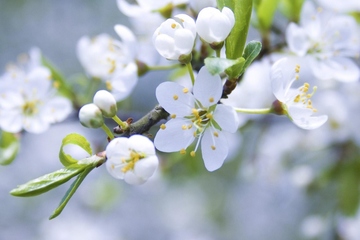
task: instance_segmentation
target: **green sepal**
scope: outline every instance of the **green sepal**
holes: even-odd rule
[[[271,28],[275,12],[277,8],[279,1],[280,0],[255,0],[254,3],[254,7],[255,9],[258,22],[258,26],[257,26],[262,32],[266,32]]]
[[[248,66],[253,62],[260,52],[262,47],[262,46],[261,42],[257,41],[250,41],[246,46],[244,52],[243,57],[245,60],[244,66],[243,67],[243,71],[245,71]]]
[[[20,143],[18,138],[17,138],[15,134],[7,132],[1,131],[0,129],[0,165],[7,165],[13,162],[17,155],[20,147]]]
[[[244,71],[244,67],[245,59],[243,57],[239,57],[241,58],[237,59],[238,62],[234,65],[226,69],[225,72],[228,76],[228,79],[237,79]]]
[[[59,206],[57,207],[49,218],[49,220],[50,220],[56,217],[61,214],[61,213],[66,206],[69,201],[80,185],[87,175],[89,173],[94,169],[94,166],[88,166],[78,175],[76,179],[71,185],[64,196],[60,202]]]
[[[54,66],[50,61],[43,56],[42,57],[42,64],[46,67],[51,71],[51,75],[53,82],[54,80],[54,85],[57,89],[60,95],[67,97],[68,99],[75,100],[75,94],[72,89],[67,83],[65,79],[61,74]]]
[[[23,197],[29,197],[39,195],[44,193],[70,180],[70,179],[84,171],[87,166],[86,164],[74,164],[62,169],[61,169],[32,180],[24,184],[20,185],[16,189],[11,190],[10,194],[14,196]]]
[[[242,58],[237,59],[235,60],[223,58],[211,57],[209,57],[205,59],[205,65],[210,73],[213,75],[219,74],[225,72],[225,70],[235,66],[238,66],[243,64],[245,60]]]
[[[225,6],[229,8],[233,11],[235,18],[235,24],[230,34],[227,38],[225,42],[226,50],[226,54],[227,58],[232,59],[237,59],[242,56],[246,41],[249,27],[252,10],[253,0],[217,0],[218,7],[220,10]]]
[[[75,133],[70,133],[72,134],[68,134],[62,141],[62,144],[60,148],[59,155],[60,162],[66,167],[71,165],[77,163],[77,160],[73,158],[68,154],[66,154],[63,150],[64,146],[68,144],[73,144],[78,146],[85,150],[89,155],[92,155],[92,150],[90,144],[85,137],[79,134]]]

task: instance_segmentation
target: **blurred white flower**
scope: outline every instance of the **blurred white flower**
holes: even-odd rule
[[[333,10],[337,12],[349,13],[354,12],[360,12],[360,1],[356,0],[347,0],[343,1],[335,0],[317,0],[317,1],[319,5],[329,9]]]
[[[15,133],[19,132],[23,129],[32,133],[41,133],[45,131],[49,128],[50,124],[62,121],[72,112],[72,106],[71,101],[64,97],[57,96],[56,84],[51,81],[51,73],[49,69],[41,65],[41,54],[39,50],[33,49],[29,57],[25,56],[20,61],[18,65],[10,65],[4,75],[0,77],[0,127],[5,131]]]
[[[156,30],[153,35],[153,43],[159,54],[167,59],[172,60],[182,60],[178,58],[186,57],[191,54],[194,44],[196,36],[195,21],[189,16],[185,14],[179,14],[172,19],[168,19],[159,26]]]
[[[198,15],[196,22],[196,30],[200,37],[205,41],[211,44],[222,43],[230,33],[235,23],[235,18],[233,13],[230,8],[224,7],[221,12],[216,8],[208,7],[201,10]]]
[[[236,112],[230,107],[222,104],[218,104],[222,93],[222,84],[219,75],[212,76],[205,67],[202,67],[197,76],[193,89],[193,94],[186,88],[176,83],[170,82],[165,82],[159,85],[156,91],[156,96],[160,105],[171,114],[171,120],[161,126],[155,137],[154,142],[157,149],[164,152],[171,152],[180,151],[181,154],[185,154],[189,145],[197,138],[197,143],[194,151],[189,154],[193,157],[201,141],[202,158],[204,159],[205,166],[209,171],[213,171],[221,167],[228,154],[229,147],[225,136],[222,131],[233,133],[237,130],[238,124],[238,120]]]
[[[203,9],[207,7],[216,7],[217,3],[216,4],[216,0],[189,0],[189,5],[191,9],[197,13],[198,13]]]
[[[345,15],[341,15],[316,8],[310,1],[305,1],[301,14],[300,25],[294,23],[290,23],[286,32],[286,39],[289,49],[297,55],[306,57],[310,67],[317,78],[325,80],[334,79],[346,82],[359,80],[360,75],[360,69],[349,57],[358,57],[360,52],[360,40],[359,29],[356,22],[353,17]]]
[[[312,168],[310,166],[306,165],[302,165],[300,166],[296,166],[290,173],[291,182],[296,186],[301,188],[304,187],[308,186],[313,180],[314,178],[314,172]]]
[[[129,138],[122,137],[116,138],[111,141],[106,148],[106,154],[107,158],[106,165],[108,172],[114,177],[118,179],[123,179],[130,184],[137,185],[145,183],[154,173],[157,168],[158,164],[158,159],[155,154],[155,150],[154,145],[148,138],[141,135],[134,135]]]
[[[359,240],[360,238],[360,227],[359,229],[360,223],[360,211],[358,211],[357,215],[353,217],[343,217],[339,218],[338,223],[338,229],[339,233],[342,238],[342,239],[351,240]]]
[[[318,128],[326,122],[328,118],[326,115],[316,116],[312,116],[318,110],[313,107],[311,99],[317,88],[315,87],[313,88],[313,92],[309,94],[310,85],[307,83],[305,83],[300,87],[296,89],[292,88],[291,87],[294,82],[299,79],[300,66],[296,65],[293,69],[287,58],[283,58],[274,63],[271,69],[271,74],[270,74],[272,90],[275,96],[281,104],[282,108],[291,120],[298,126],[304,129],[309,129],[307,130]]]
[[[120,41],[114,39],[108,35],[102,34],[92,39],[86,36],[82,37],[79,41],[77,47],[77,54],[80,61],[86,71],[91,77],[98,78],[106,82],[106,87],[113,94],[117,101],[124,99],[129,95],[137,83],[138,79],[137,70],[137,66],[135,62],[135,58],[137,53],[136,48],[136,44],[137,42],[135,37],[131,30],[122,25],[116,25],[115,30],[122,40]]]
[[[306,238],[310,238],[311,239],[320,237],[324,232],[326,227],[326,225],[325,221],[321,216],[317,215],[311,215],[313,216],[308,216],[308,217],[304,219],[300,227],[301,232]]]

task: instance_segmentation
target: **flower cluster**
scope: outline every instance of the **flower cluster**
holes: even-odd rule
[[[5,73],[0,78],[0,128],[7,132],[17,133],[23,130],[33,133],[41,133],[45,131],[49,128],[50,124],[63,121],[72,111],[72,105],[69,99],[59,95],[57,89],[59,83],[52,80],[51,71],[41,63],[41,52],[37,49],[31,49],[29,56],[23,55],[19,60],[18,64],[14,65],[9,65]]]

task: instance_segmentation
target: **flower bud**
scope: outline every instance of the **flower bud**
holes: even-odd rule
[[[95,95],[94,94],[93,102],[101,111],[103,116],[106,117],[111,118],[115,116],[117,111],[117,108],[116,101],[113,95],[109,92],[105,90],[99,90],[101,91],[97,91]]]
[[[103,117],[101,111],[95,104],[91,103],[89,104],[87,104],[82,107],[79,112],[79,118],[80,122],[84,127],[93,128],[100,128],[104,123]]]
[[[202,39],[207,42],[213,45],[216,45],[216,43],[220,43],[224,41],[227,37],[232,29],[235,23],[235,18],[233,13],[231,9],[224,7],[221,12],[217,9],[212,7],[208,7],[201,10],[196,21],[196,28],[197,32]]]

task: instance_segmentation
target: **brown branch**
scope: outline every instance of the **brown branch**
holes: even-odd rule
[[[158,123],[160,120],[165,119],[169,116],[169,113],[165,111],[165,109],[158,105],[148,113],[136,122],[132,123],[132,119],[128,119],[127,121],[129,125],[130,125],[128,129],[124,130],[119,126],[118,126],[113,129],[114,133],[119,134],[123,137],[128,137],[135,134],[141,134],[145,133],[149,131],[151,127]]]

